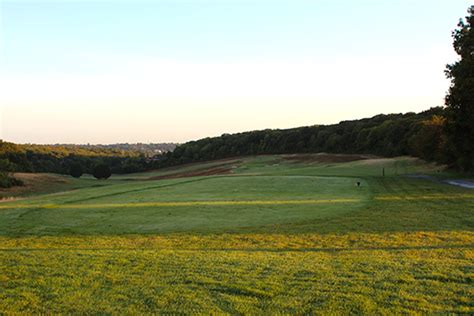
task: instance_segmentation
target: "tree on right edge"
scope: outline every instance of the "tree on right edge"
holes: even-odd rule
[[[461,58],[452,64],[447,65],[446,71],[445,71],[447,78],[451,80],[451,85],[445,100],[447,118],[446,127],[446,131],[450,145],[448,151],[450,156],[449,160],[454,163],[457,167],[465,171],[470,171],[474,170],[474,32],[472,28],[474,25],[474,5],[468,9],[469,16],[459,21],[457,29],[452,32],[454,50]]]

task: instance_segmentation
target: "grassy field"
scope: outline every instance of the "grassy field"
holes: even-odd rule
[[[474,191],[445,184],[440,180],[457,175],[445,173],[440,167],[407,157],[389,159],[319,155],[249,157],[188,165],[152,172],[117,176],[105,181],[64,179],[65,186],[51,186],[48,179],[36,189],[17,193],[18,199],[0,203],[0,313],[141,313],[154,312],[191,314],[358,313],[474,313]]]

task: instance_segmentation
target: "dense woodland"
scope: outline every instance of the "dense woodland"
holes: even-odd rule
[[[141,153],[148,157],[156,156],[156,155],[170,151],[173,151],[177,145],[176,143],[119,143],[117,144],[81,145],[79,147],[90,150],[105,149],[115,150],[122,151],[129,151]],[[78,147],[77,145],[68,145],[70,144],[62,145],[55,145],[55,146],[74,147]]]
[[[96,165],[104,163],[108,165],[114,173],[125,173],[146,170],[146,165],[149,158],[142,152],[130,150],[121,150],[99,147],[101,146],[57,145],[21,145],[0,141],[0,170],[8,172],[46,172],[68,174],[72,165],[80,165],[85,173],[92,173],[92,170]]]

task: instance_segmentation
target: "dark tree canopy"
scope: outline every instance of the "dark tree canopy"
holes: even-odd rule
[[[70,168],[70,175],[75,178],[80,178],[83,174],[83,170],[81,165],[77,163],[73,164],[72,164]]]
[[[14,144],[0,140],[0,171],[13,172],[40,172],[55,173],[71,175],[71,167],[76,164],[80,165],[83,174],[86,173],[92,174],[95,166],[104,163],[108,165],[113,173],[121,174],[125,173],[145,171],[154,168],[153,162],[160,158],[162,154],[158,153],[153,156],[145,156],[142,152],[129,150],[120,150],[113,148],[109,148],[104,145],[54,145]]]
[[[449,154],[451,155],[450,160],[454,162],[459,168],[466,170],[474,170],[474,32],[472,28],[474,25],[474,6],[471,6],[468,10],[469,15],[463,20],[461,19],[458,24],[458,28],[453,32],[453,46],[460,59],[452,64],[447,65],[446,75],[451,81],[451,86],[446,97],[447,117],[446,131],[448,138],[450,147]]]
[[[110,177],[111,175],[111,170],[108,165],[104,164],[98,164],[93,170],[93,176],[98,179],[106,179]]]

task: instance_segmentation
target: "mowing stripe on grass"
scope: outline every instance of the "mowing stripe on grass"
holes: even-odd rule
[[[190,201],[150,202],[122,203],[77,204],[50,204],[30,205],[26,204],[8,205],[0,205],[0,209],[36,208],[55,209],[76,209],[99,208],[129,208],[152,207],[172,207],[195,206],[211,206],[256,205],[311,205],[322,204],[345,203],[358,203],[362,201],[361,199],[347,198],[336,198],[332,199],[317,199],[295,200],[240,200],[204,201]],[[440,195],[423,195],[401,196],[396,195],[388,196],[377,196],[373,197],[374,200],[383,201],[440,200],[453,199],[457,200],[464,199],[474,199],[474,194]]]
[[[233,201],[193,201],[171,202],[148,202],[126,203],[113,203],[91,204],[53,204],[31,205],[24,204],[12,206],[0,206],[0,208],[33,208],[35,207],[51,209],[56,208],[66,209],[87,208],[128,208],[151,207],[169,207],[192,206],[217,206],[240,205],[306,205],[317,204],[340,203],[356,203],[362,201],[359,199],[319,199],[317,200],[255,200]]]

